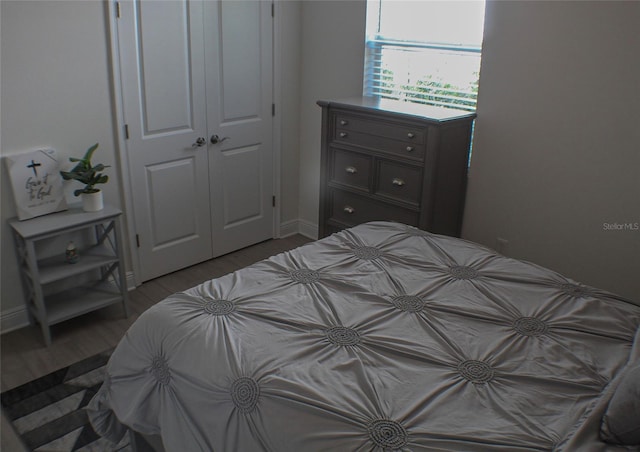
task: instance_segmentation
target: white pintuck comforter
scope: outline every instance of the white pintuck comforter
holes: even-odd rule
[[[604,291],[586,287],[539,266],[503,257],[488,249],[460,239],[434,235],[401,224],[377,222],[361,225],[171,296],[142,314],[112,354],[106,382],[92,402],[94,428],[112,437],[122,434],[121,423],[144,434],[160,435],[167,451],[368,451],[372,450],[537,451],[626,450],[600,442],[597,433],[613,380],[640,346],[633,346],[640,322],[640,307]]]

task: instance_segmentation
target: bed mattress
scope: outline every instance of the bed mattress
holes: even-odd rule
[[[399,223],[375,222],[357,226],[169,297],[143,313],[116,348],[107,367],[107,380],[91,403],[93,427],[110,438],[123,434],[122,425],[147,435],[159,435],[168,451],[368,451],[372,450],[495,451],[628,450],[603,443],[598,436],[601,418],[617,375],[639,354],[640,306],[604,291],[583,285],[536,265],[504,257],[489,249],[464,240],[431,234]]]

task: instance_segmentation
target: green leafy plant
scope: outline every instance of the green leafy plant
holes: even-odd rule
[[[98,142],[88,149],[82,159],[70,157],[69,161],[78,163],[69,171],[59,171],[64,180],[75,180],[85,184],[84,188],[75,190],[73,195],[78,196],[84,193],[95,193],[101,190],[95,187],[96,184],[105,184],[108,180],[108,176],[99,172],[110,166],[101,164],[92,165],[91,160],[93,154],[98,147]]]

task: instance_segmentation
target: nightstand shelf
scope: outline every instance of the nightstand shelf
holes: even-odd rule
[[[71,265],[64,260],[64,256],[56,256],[38,261],[40,284],[44,285],[53,282],[66,278],[82,274],[86,272],[119,262],[117,256],[109,255],[104,247],[96,247],[86,250],[79,250],[79,254],[82,258],[75,264]],[[95,248],[101,248],[97,251]]]
[[[107,206],[103,210],[96,212],[85,212],[77,208],[24,221],[14,219],[9,221],[14,233],[19,266],[26,297],[26,303],[30,321],[39,323],[47,346],[51,344],[50,326],[83,314],[117,303],[122,303],[125,315],[129,315],[128,299],[121,246],[120,210]],[[91,232],[88,246],[79,250],[79,260],[73,264],[66,262],[64,252],[41,259],[37,254],[36,243],[53,239],[83,230]],[[79,281],[74,284],[73,277]],[[69,288],[70,281],[74,286]],[[53,285],[57,282],[64,284]]]
[[[45,303],[48,307],[46,320],[49,325],[53,325],[72,318],[110,305],[122,301],[122,294],[119,288],[116,284],[109,282],[97,282],[93,284],[84,285],[56,293],[50,296],[45,296]],[[32,313],[36,315],[37,311]]]

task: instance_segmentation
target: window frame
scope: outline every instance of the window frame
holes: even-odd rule
[[[428,52],[452,53],[451,58],[477,56],[481,61],[482,46],[466,45],[394,39],[379,33],[372,34],[366,33],[365,40],[365,54],[363,88],[363,95],[397,100],[474,112],[476,111],[479,82],[480,61],[478,64],[477,79],[468,86],[462,88],[449,84],[446,79],[440,80],[422,79],[402,85],[385,80],[383,55],[385,51],[406,52],[408,58],[410,53],[427,56]],[[367,11],[367,28],[370,21],[375,20],[380,24],[380,9],[377,7]],[[402,75],[411,79],[411,75],[416,75],[417,71],[412,72],[409,67]],[[368,8],[372,2],[368,1]]]

